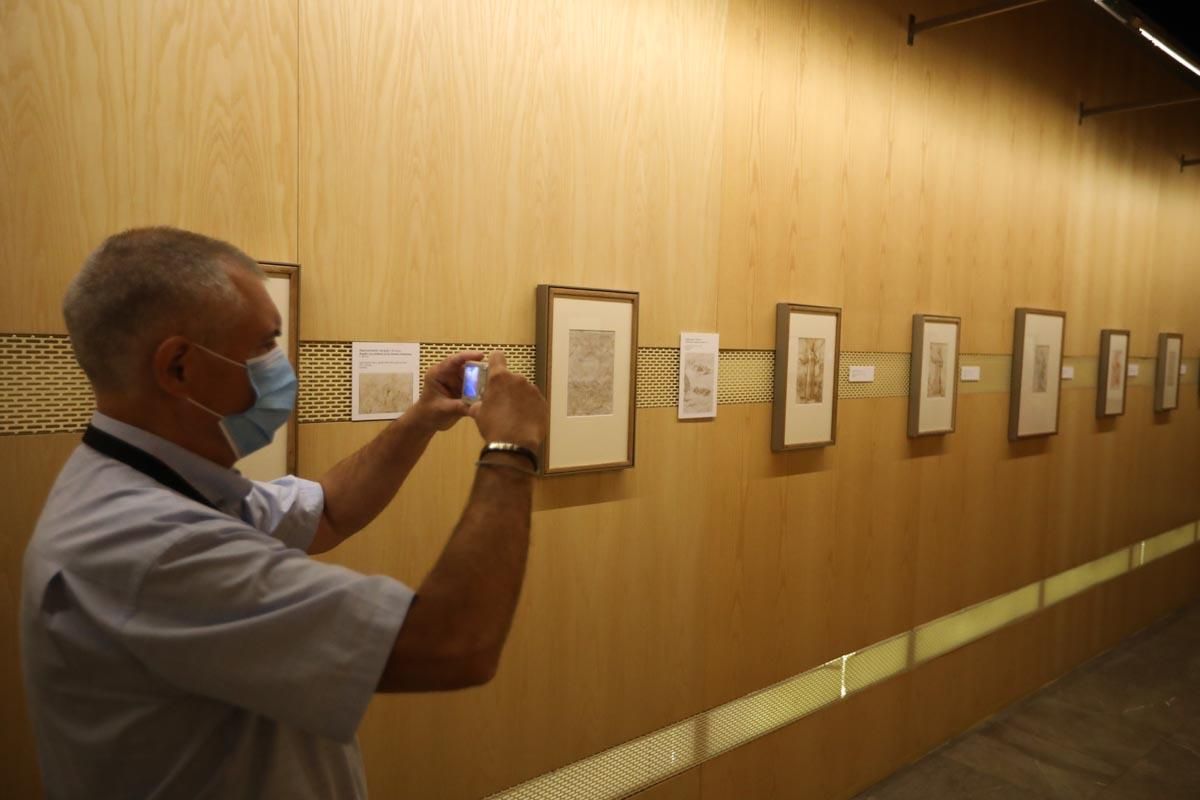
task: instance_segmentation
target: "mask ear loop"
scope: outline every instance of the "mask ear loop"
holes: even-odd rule
[[[218,419],[218,427],[236,460],[241,459],[243,455],[230,435],[224,422],[225,416],[202,404],[189,396],[185,400]],[[233,360],[198,343],[192,342],[194,346],[230,364],[247,369],[247,365]],[[252,387],[257,391],[252,382]]]
[[[185,397],[188,402],[214,416],[218,421],[218,427],[235,458],[239,459],[243,457],[235,443],[228,432],[224,420],[224,416],[218,413],[190,397]]]

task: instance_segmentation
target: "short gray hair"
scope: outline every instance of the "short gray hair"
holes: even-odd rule
[[[167,336],[180,334],[210,342],[220,322],[227,320],[231,309],[240,308],[243,299],[226,272],[226,266],[240,267],[261,277],[264,273],[255,261],[230,243],[167,226],[131,229],[107,238],[88,258],[68,288],[63,303],[63,313],[76,358],[96,390],[117,391],[135,389],[149,373],[150,358],[158,344]]]

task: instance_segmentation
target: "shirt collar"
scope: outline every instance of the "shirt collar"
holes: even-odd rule
[[[217,464],[152,433],[112,418],[97,411],[93,415],[91,422],[93,426],[142,450],[157,458],[176,472],[219,509],[236,516],[242,501],[252,490],[252,482],[236,471]]]

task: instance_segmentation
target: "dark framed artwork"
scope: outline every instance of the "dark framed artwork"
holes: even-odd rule
[[[259,262],[265,276],[265,287],[280,313],[281,323],[279,346],[285,350],[294,369],[298,372],[299,314],[299,295],[300,270],[297,264],[273,262]],[[268,481],[297,472],[297,415],[294,411],[286,425],[277,432],[271,444],[239,461],[235,467],[250,479]]]
[[[776,317],[776,342],[772,433],[772,450],[778,452],[831,445],[836,442],[841,308],[778,303]]]
[[[955,430],[958,387],[958,363],[961,322],[960,317],[917,314],[913,318],[908,436],[913,438],[951,433]]]
[[[1018,308],[1015,314],[1013,356],[1010,396],[1009,440],[1016,440],[1057,434],[1061,401],[1061,378],[1066,312]]]
[[[1155,412],[1171,411],[1179,407],[1179,382],[1182,359],[1183,335],[1176,333],[1160,333],[1158,339],[1154,404]]]
[[[1119,416],[1125,414],[1128,383],[1128,370],[1131,336],[1130,331],[1121,329],[1103,329],[1101,335],[1098,368],[1096,416],[1100,418]]]
[[[548,401],[550,413],[549,431],[540,456],[543,475],[556,475],[627,468],[634,465],[636,406],[636,373],[638,322],[638,292],[571,287],[545,284],[537,287],[536,382]]]

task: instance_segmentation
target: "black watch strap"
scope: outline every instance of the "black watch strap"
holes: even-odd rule
[[[530,464],[535,473],[540,472],[540,467],[539,460],[536,453],[529,448],[516,444],[505,442],[491,442],[486,444],[481,451],[479,457],[481,461],[488,453],[509,453],[518,455],[525,458]]]

